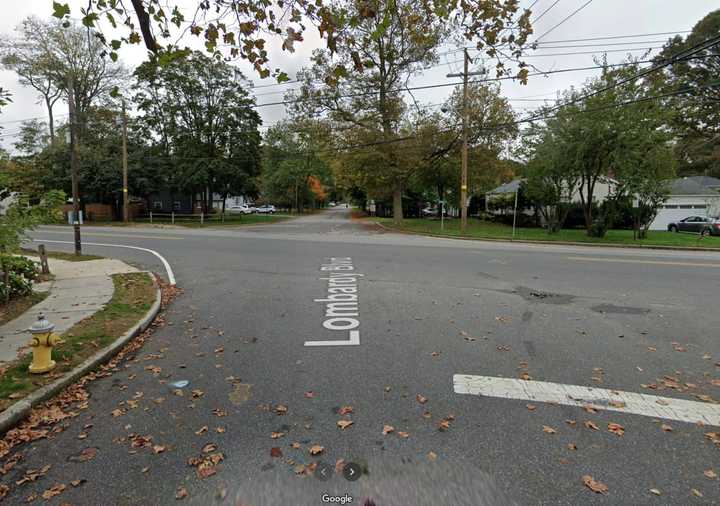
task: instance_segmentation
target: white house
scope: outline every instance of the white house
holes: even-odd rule
[[[667,201],[661,206],[655,219],[651,225],[649,230],[667,230],[667,225],[690,216],[706,216],[715,217],[720,216],[720,179],[706,176],[681,177],[671,182],[670,196]]]

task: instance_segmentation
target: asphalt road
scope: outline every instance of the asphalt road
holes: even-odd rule
[[[209,229],[84,227],[85,241],[139,246],[159,251],[169,261],[184,292],[171,306],[166,321],[133,360],[125,363],[113,376],[91,383],[89,406],[58,435],[26,445],[24,459],[1,481],[14,484],[5,503],[21,504],[28,495],[81,478],[88,481],[76,488],[70,486],[47,504],[173,504],[178,487],[186,487],[190,504],[323,504],[322,493],[351,494],[356,504],[404,505],[557,504],[720,504],[720,481],[702,474],[709,469],[720,475],[720,450],[704,434],[719,428],[611,411],[589,412],[580,407],[454,393],[453,374],[518,378],[526,371],[533,380],[612,389],[691,400],[702,394],[719,400],[720,357],[718,297],[720,290],[720,255],[713,253],[554,246],[438,239],[387,233],[349,219],[348,210],[339,209],[269,226]],[[304,346],[305,341],[347,340],[349,332],[324,328],[328,290],[327,273],[320,270],[332,258],[350,258],[359,294],[359,346]],[[338,459],[358,463],[369,473],[353,483],[336,474],[327,482],[295,475],[298,465],[321,461],[334,465]],[[224,456],[216,475],[201,480],[187,461],[212,442]],[[85,252],[114,256],[163,274],[162,264],[145,252],[87,245]],[[72,240],[69,228],[46,226],[33,235],[42,240]],[[36,469],[51,463],[47,476],[21,486],[14,485],[27,469]],[[130,434],[149,436],[166,451],[130,447]],[[607,485],[607,494],[594,493],[581,482],[585,474]],[[67,461],[87,447],[97,448],[97,456],[89,462]],[[179,397],[168,384],[180,380],[190,381]],[[606,430],[610,421],[625,427],[622,437]],[[438,423],[451,416],[448,430],[438,431]],[[325,447],[317,457],[308,452],[313,444]],[[383,436],[383,425],[393,425],[395,431]],[[588,429],[583,422],[592,420],[600,430]],[[271,457],[272,447],[278,447],[283,457]],[[352,406],[352,414],[340,414],[342,406]],[[77,437],[90,422],[86,440]],[[124,408],[123,416],[110,415],[115,408]],[[68,245],[48,244],[51,249],[68,249]],[[288,407],[285,414],[276,413],[278,404]],[[676,388],[663,387],[668,375]],[[337,420],[354,422],[343,430]],[[135,395],[138,407],[127,406]],[[228,416],[213,414],[218,407]]]

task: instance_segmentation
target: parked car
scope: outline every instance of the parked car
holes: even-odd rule
[[[677,222],[670,223],[667,228],[671,232],[686,232],[697,233],[703,235],[720,235],[720,219],[700,216],[689,216]]]
[[[267,204],[256,208],[256,212],[262,214],[273,214],[277,211],[274,205],[272,205]]]
[[[251,214],[256,212],[256,208],[248,204],[243,204],[239,205],[232,205],[227,207],[226,210],[227,212],[234,213]]]

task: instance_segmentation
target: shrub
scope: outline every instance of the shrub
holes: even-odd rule
[[[21,296],[28,295],[32,292],[32,282],[38,277],[39,273],[37,264],[27,258],[5,254],[0,254],[0,269],[3,273],[0,277],[0,300],[7,301],[13,298]],[[7,272],[7,284],[5,274]]]

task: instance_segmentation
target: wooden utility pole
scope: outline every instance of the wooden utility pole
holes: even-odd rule
[[[467,129],[468,117],[468,77],[469,57],[467,49],[464,49],[463,89],[462,120],[462,127],[463,145],[462,149],[461,186],[460,196],[461,204],[461,225],[460,230],[462,235],[466,234],[467,224],[467,216],[468,162],[468,134]]]
[[[73,77],[68,75],[68,101],[69,111],[70,145],[71,181],[73,205],[74,246],[76,255],[81,255],[82,251],[81,241],[80,226],[79,176],[79,158],[77,146],[77,124]]]
[[[123,180],[123,221],[127,224],[129,221],[129,204],[128,181],[127,141],[127,121],[125,101],[123,98],[122,103],[122,158]]]

